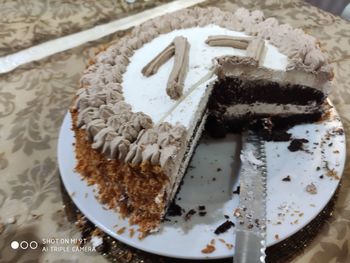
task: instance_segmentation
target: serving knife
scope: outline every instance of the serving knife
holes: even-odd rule
[[[239,207],[235,210],[234,214],[237,218],[236,239],[235,244],[234,263],[264,263],[266,255],[265,253],[266,245],[266,185],[267,169],[266,162],[265,143],[259,135],[251,131],[245,131],[242,136],[242,151],[240,157],[241,161],[240,178],[240,196]]]

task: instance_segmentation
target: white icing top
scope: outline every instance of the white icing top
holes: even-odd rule
[[[117,159],[134,164],[150,161],[152,165],[159,164],[168,175],[172,170],[175,174],[181,163],[181,155],[193,133],[198,121],[202,118],[210,92],[209,83],[214,80],[213,69],[218,77],[232,76],[260,80],[266,80],[303,85],[314,88],[328,95],[333,77],[332,67],[328,63],[326,54],[322,53],[316,40],[299,29],[294,29],[288,25],[279,25],[277,20],[273,18],[264,19],[263,13],[257,10],[252,12],[242,8],[237,9],[235,13],[224,12],[217,8],[186,9],[150,20],[134,28],[130,34],[97,55],[80,80],[81,89],[77,91],[77,97],[72,108],[72,114],[78,113],[75,126],[86,130],[87,139],[92,142],[92,147],[112,159]],[[177,68],[173,70],[174,58],[162,65],[159,72],[149,78],[143,77],[141,69],[178,35],[187,38],[185,45],[181,44],[177,54],[175,49],[176,67],[182,61],[186,66],[189,59],[189,72],[187,76]],[[232,45],[232,38],[243,38],[249,36],[258,38],[251,41],[245,50],[236,49],[241,45]],[[222,42],[220,35],[231,39],[230,48],[212,43],[208,47],[205,40],[210,36]],[[177,94],[182,97],[171,100],[167,95],[173,97]],[[165,53],[163,60],[167,61],[169,54]],[[165,85],[172,78],[171,86]],[[265,41],[265,47],[261,49],[263,45],[261,40]],[[188,46],[192,46],[191,53]]]
[[[204,95],[208,85],[216,76],[212,77],[199,85],[195,85],[212,70],[214,61],[212,60],[217,57],[230,55],[235,56],[246,56],[246,50],[232,48],[230,47],[211,47],[204,42],[210,35],[249,36],[242,32],[233,31],[214,25],[208,25],[204,27],[200,27],[176,30],[159,36],[135,51],[134,55],[130,58],[130,62],[123,76],[123,93],[125,101],[131,105],[134,112],[140,111],[151,117],[154,123],[166,121],[172,124],[179,122],[187,128],[191,126],[192,122],[201,100]],[[141,72],[143,67],[148,63],[177,36],[185,36],[190,44],[189,59],[189,70],[185,79],[184,94],[185,99],[177,101],[172,100],[167,94],[165,88],[174,62],[173,58],[166,62],[155,75],[148,77],[143,76]],[[271,45],[266,40],[266,55],[263,60],[261,65],[266,68],[282,71],[286,70],[288,62],[288,57],[278,51],[276,47]],[[186,97],[192,87],[196,88]]]

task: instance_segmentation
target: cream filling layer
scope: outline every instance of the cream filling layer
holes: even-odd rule
[[[319,105],[305,105],[283,104],[274,104],[257,102],[252,104],[238,104],[227,107],[224,116],[242,116],[248,113],[259,114],[267,114],[276,115],[287,114],[285,115],[292,114],[296,114],[311,113],[319,111]]]

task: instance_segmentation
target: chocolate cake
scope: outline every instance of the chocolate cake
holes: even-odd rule
[[[214,135],[224,135],[228,132],[240,131],[243,127],[277,129],[300,123],[318,120],[328,109],[326,98],[330,90],[333,73],[325,54],[320,50],[317,40],[301,31],[285,24],[281,25],[273,18],[265,18],[261,11],[250,11],[240,8],[234,13],[222,11],[216,8],[194,8],[183,10],[150,20],[134,28],[131,33],[98,54],[84,71],[71,113],[76,140],[77,171],[91,184],[96,184],[99,190],[99,200],[113,210],[117,208],[121,216],[129,218],[131,224],[138,224],[140,232],[144,234],[157,230],[176,193],[198,141],[205,126]]]

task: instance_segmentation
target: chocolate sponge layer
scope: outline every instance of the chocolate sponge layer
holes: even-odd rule
[[[255,102],[270,103],[291,104],[300,105],[319,104],[323,102],[326,97],[324,93],[318,90],[305,86],[288,84],[282,85],[278,83],[274,82],[254,80],[250,81],[248,80],[244,80],[232,77],[227,77],[215,83],[213,89],[211,98],[209,102],[209,109],[215,109],[219,103],[219,105],[249,104]]]

